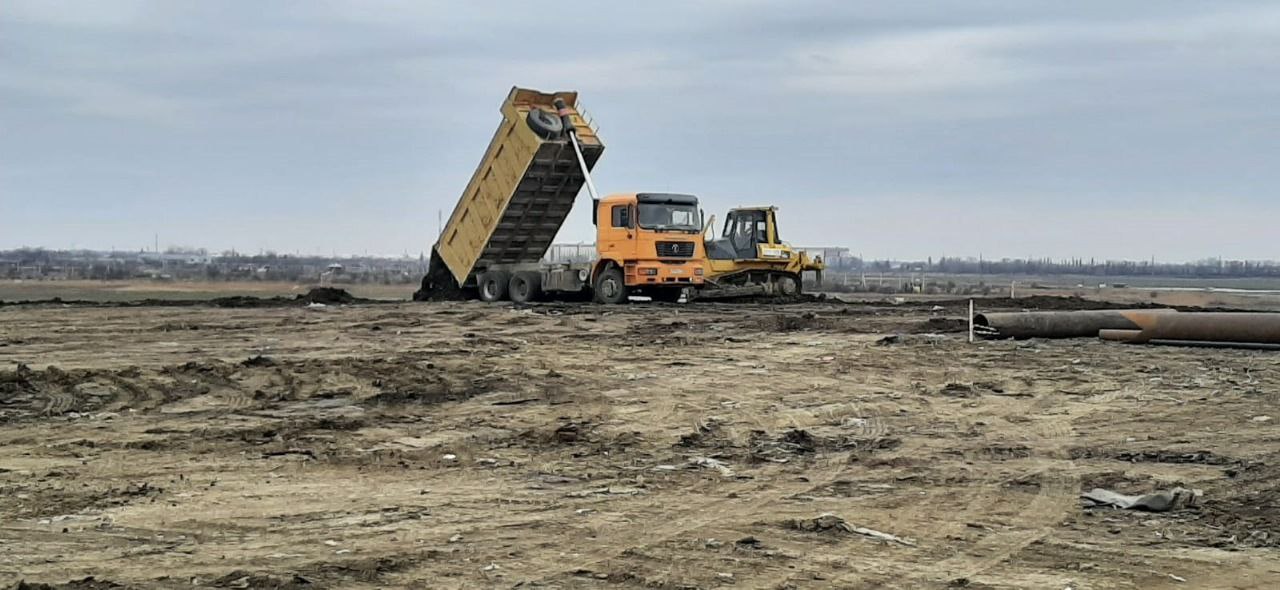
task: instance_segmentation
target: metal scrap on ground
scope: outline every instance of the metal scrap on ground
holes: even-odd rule
[[[1112,506],[1122,509],[1131,509],[1158,512],[1177,510],[1197,505],[1203,493],[1199,490],[1176,487],[1168,490],[1159,490],[1152,493],[1140,495],[1127,495],[1104,489],[1096,488],[1082,493],[1081,497],[1093,506]]]

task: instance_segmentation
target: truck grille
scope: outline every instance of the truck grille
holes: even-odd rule
[[[695,246],[693,242],[668,242],[660,241],[655,243],[658,257],[673,257],[690,258],[694,256]]]

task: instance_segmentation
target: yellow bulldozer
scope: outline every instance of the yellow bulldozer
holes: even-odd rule
[[[696,298],[703,299],[735,297],[757,295],[791,297],[799,296],[803,289],[803,272],[814,272],[816,284],[820,285],[825,265],[820,257],[810,258],[806,253],[796,250],[780,239],[775,206],[735,208],[729,211],[719,237],[707,236],[708,232],[714,230],[715,220],[713,215],[703,228],[706,258],[705,287],[697,291]]]

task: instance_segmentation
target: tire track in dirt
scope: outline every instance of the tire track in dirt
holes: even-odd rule
[[[1071,423],[1077,416],[1054,414],[1030,424],[1007,420],[1012,416],[1025,417],[1048,401],[1024,402],[1004,397],[988,406],[984,397],[984,404],[968,414],[988,418],[1005,418],[1008,426],[1002,426],[1000,440],[1022,440],[1029,444],[1033,458],[1039,467],[1031,479],[1038,485],[1037,494],[1008,522],[1015,530],[997,531],[933,565],[915,555],[899,564],[910,578],[929,583],[971,578],[996,566],[1034,542],[1047,536],[1054,526],[1067,516],[1077,503],[1079,481],[1067,452],[1067,442],[1075,435]],[[1000,493],[1007,482],[995,474],[987,474],[983,480],[962,488],[969,499],[964,507],[939,522],[936,507],[924,506],[910,511],[904,521],[919,521],[933,523],[918,541],[921,546],[950,544],[949,538],[957,535],[974,520],[998,511],[1002,505],[1007,505],[1008,494]],[[858,572],[834,579],[835,585],[868,582]],[[948,487],[945,493],[951,493],[957,487]],[[1001,408],[993,416],[992,407]]]
[[[1280,576],[1280,567],[1249,553],[1223,552],[1201,555],[1191,552],[1181,552],[1175,555],[1133,546],[1088,546],[1070,542],[1047,539],[1021,555],[1019,566],[1024,568],[1051,567],[1062,563],[1103,564],[1108,578],[1121,577],[1131,579],[1133,587],[1146,588],[1163,585],[1173,586],[1170,574],[1181,576],[1193,587],[1207,587],[1210,581],[1204,578],[1203,570],[1228,564],[1238,574],[1232,581],[1231,588],[1246,590],[1275,588]]]
[[[45,403],[42,408],[40,413],[45,416],[51,416],[64,414],[70,411],[75,405],[75,397],[67,391],[59,391],[58,392],[50,393],[45,396]]]
[[[1037,475],[1039,493],[1013,520],[1022,530],[1004,531],[984,538],[971,548],[941,562],[932,572],[936,581],[973,578],[1004,562],[1033,543],[1043,539],[1078,506],[1080,479],[1069,453],[1069,441],[1076,439],[1075,421],[1109,408],[1109,403],[1121,393],[1097,396],[1084,403],[1067,405],[1068,411],[1053,414],[1047,419],[1023,426],[1015,422],[1009,433],[1023,437],[1030,443],[1043,468]],[[1061,393],[1039,395],[1026,411],[1056,406],[1049,396]]]
[[[571,568],[561,566],[537,571],[522,579],[524,584],[547,583],[556,578],[571,575],[577,571],[589,571],[628,552],[641,550],[737,516],[756,515],[767,504],[779,501],[786,497],[831,485],[847,471],[850,452],[841,452],[825,458],[820,469],[807,471],[805,481],[779,482],[771,481],[757,490],[747,493],[738,492],[738,498],[727,499],[723,496],[706,496],[692,503],[683,490],[675,491],[682,506],[675,514],[669,510],[660,515],[664,523],[655,527],[638,531],[633,527],[614,528],[606,538],[597,538],[590,544],[600,549],[583,551],[583,560]],[[539,556],[531,561],[541,561],[550,556]],[[571,552],[560,545],[560,554]],[[637,538],[642,538],[643,542],[633,542]]]

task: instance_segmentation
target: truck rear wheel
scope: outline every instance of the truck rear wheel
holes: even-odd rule
[[[504,271],[488,271],[480,274],[477,280],[479,291],[479,296],[482,301],[491,302],[501,301],[507,299],[510,274]]]
[[[536,272],[528,271],[520,271],[513,274],[510,279],[508,287],[508,293],[512,301],[518,303],[525,303],[536,301],[541,295],[541,274]]]
[[[619,304],[628,301],[629,291],[625,283],[622,271],[616,267],[610,267],[602,272],[596,279],[593,290],[596,302],[610,304]]]

